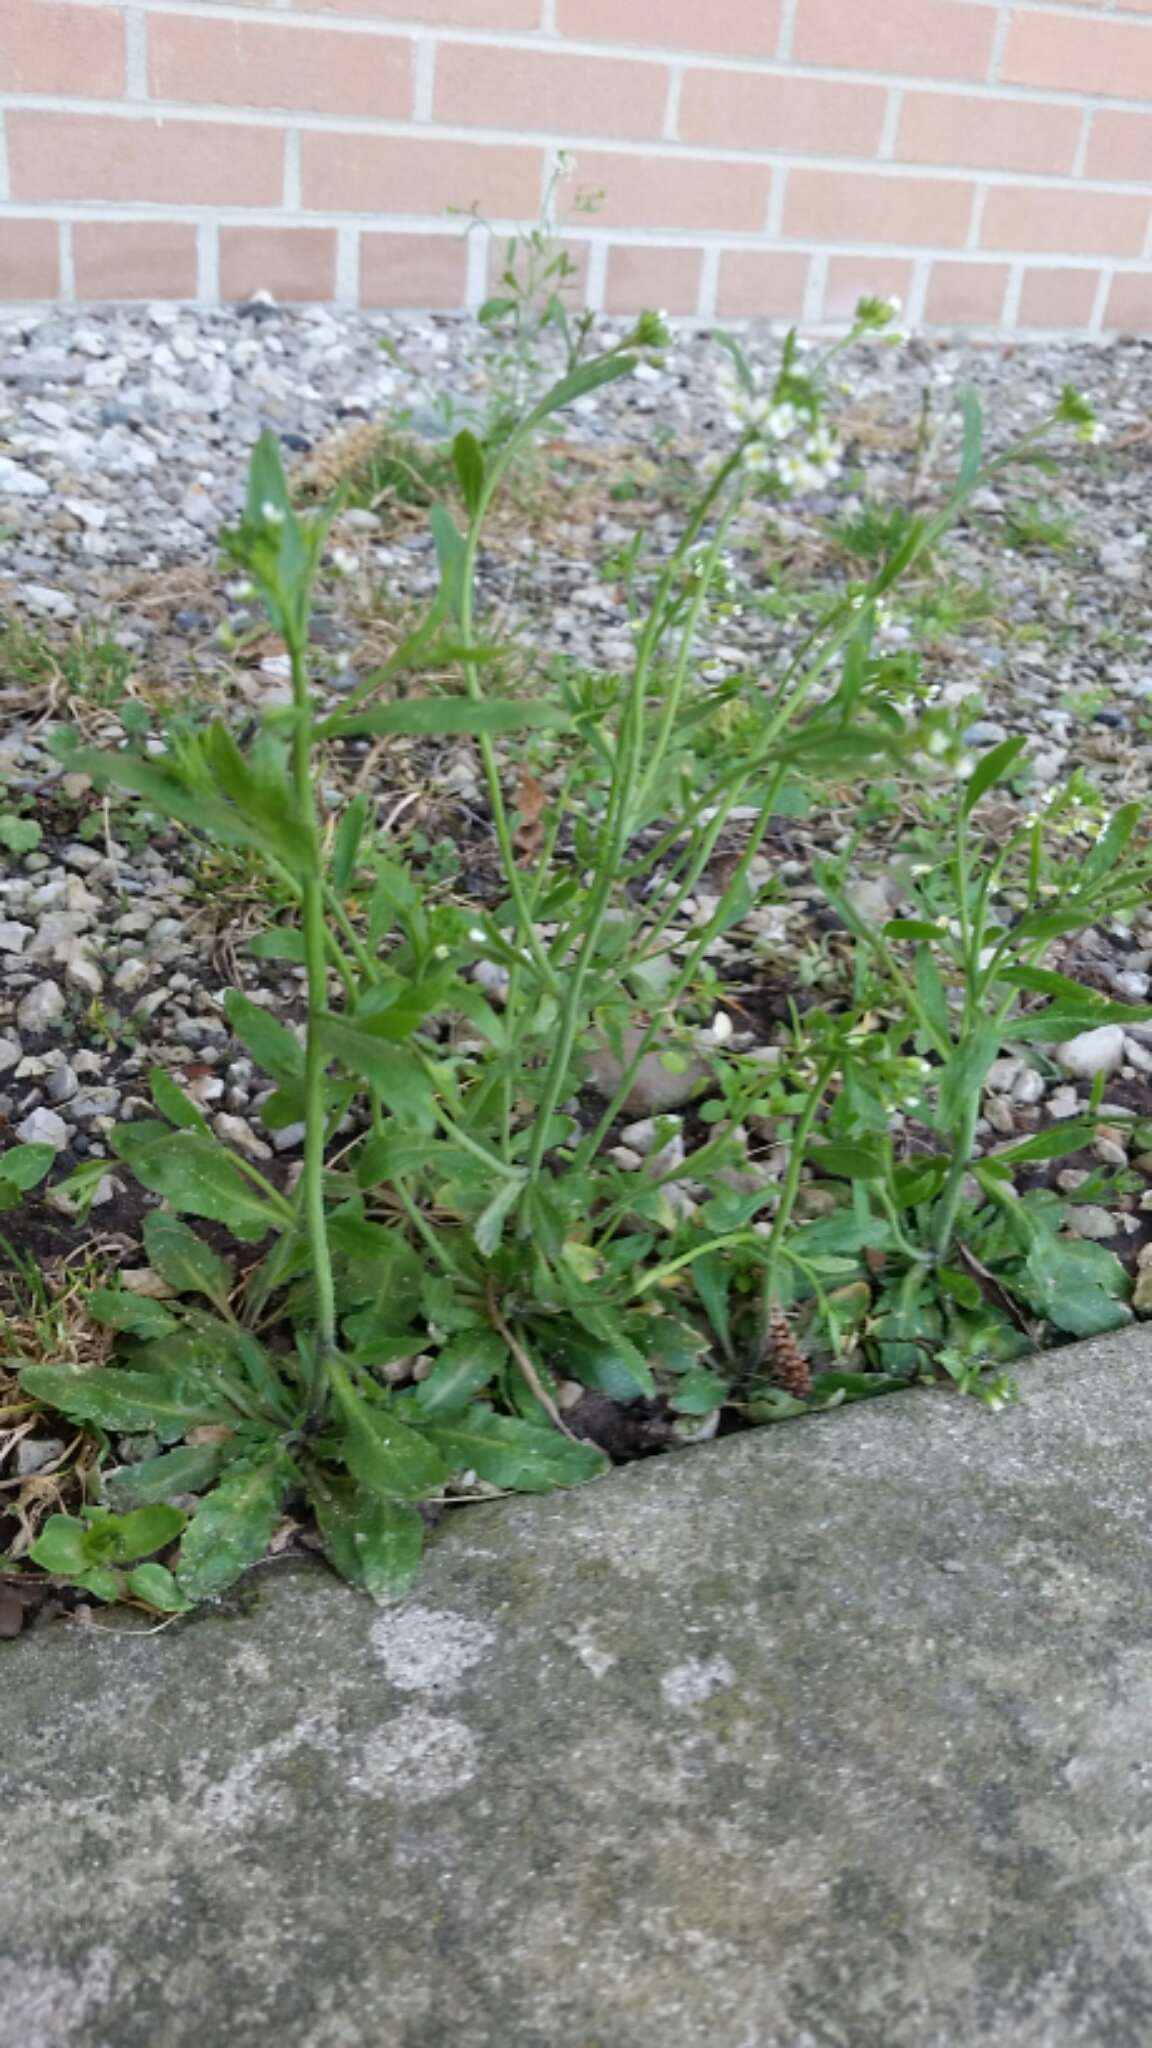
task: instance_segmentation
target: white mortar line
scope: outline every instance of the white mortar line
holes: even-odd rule
[[[355,309],[360,303],[360,230],[354,223],[343,223],[337,231],[335,302],[339,305]]]
[[[1142,26],[1147,18],[1122,7],[1117,0],[1006,0],[1018,13],[1055,12],[1093,22],[1114,14],[1124,25]],[[252,6],[243,0],[144,0],[153,12],[194,13],[202,17],[252,20]],[[277,10],[292,8],[290,19],[311,26],[339,26],[356,29],[361,18],[334,16],[319,5],[293,4],[293,0],[262,0],[263,6]],[[541,0],[542,19],[533,30],[487,30],[488,35],[518,34],[538,37],[543,32],[552,33],[556,0]],[[405,34],[428,27],[427,17],[406,17],[399,13],[389,16],[389,22]],[[117,10],[124,0],[73,0],[73,4]],[[1003,4],[1005,0],[968,0],[968,4],[994,8]],[[784,0],[785,16],[794,5],[794,0]],[[462,32],[470,36],[486,31],[468,28]],[[616,42],[607,42],[602,47],[617,49]]]
[[[477,310],[489,296],[489,275],[492,235],[487,227],[479,224],[469,230],[467,240],[467,274],[465,296],[465,303],[468,310]]]
[[[123,16],[125,63],[125,97],[131,101],[145,101],[148,97],[148,49],[146,17],[142,7],[135,5],[126,8]]]
[[[1110,265],[1104,265],[1098,283],[1088,329],[1091,334],[1098,337],[1104,332],[1104,320],[1114,274]]]
[[[995,25],[989,65],[988,82],[994,84],[1001,84],[1000,72],[1013,12],[1011,0],[1002,0]]]
[[[679,117],[684,71],[684,65],[675,62],[670,66],[667,97],[662,132],[662,139],[672,141],[679,140]]]
[[[606,239],[593,243],[590,248],[585,288],[588,310],[603,311],[606,292],[607,261],[610,244]]]
[[[198,298],[201,303],[214,304],[219,303],[219,252],[217,223],[213,221],[201,223],[198,234]]]
[[[8,170],[7,143],[4,116],[0,109],[0,203],[8,200],[10,196],[10,188]]]
[[[773,168],[770,187],[765,229],[766,234],[774,240],[781,240],[783,233],[783,217],[788,178],[787,166],[778,165]]]
[[[1002,325],[1006,330],[1015,331],[1019,320],[1019,308],[1025,268],[1025,260],[1014,260],[1010,266],[1008,284],[1002,311]]]
[[[282,206],[287,213],[298,213],[301,209],[301,150],[299,129],[291,128],[286,131],[284,139],[283,174],[283,189]]]
[[[59,225],[59,259],[61,290],[60,297],[66,303],[76,303],[76,288],[73,237],[73,223],[62,220]]]
[[[413,121],[418,124],[432,123],[433,107],[436,49],[433,37],[422,37],[414,43],[413,72]]]
[[[539,31],[544,34],[555,36],[558,32],[556,13],[556,0],[541,0],[541,17],[539,25]]]
[[[829,256],[830,251],[822,250],[814,253],[811,261],[806,285],[804,305],[802,317],[805,322],[818,322],[822,320],[827,291]]]
[[[892,161],[896,154],[896,146],[903,100],[903,90],[898,87],[892,87],[888,93],[882,130],[878,151],[878,161]]]
[[[703,253],[697,311],[697,317],[706,321],[715,318],[719,281],[720,262],[722,251],[719,244],[706,247]]]
[[[913,332],[924,324],[924,310],[930,274],[936,260],[933,256],[924,255],[914,262],[904,323]]]
[[[981,182],[977,187],[974,197],[966,247],[970,251],[980,250],[981,246],[981,237],[989,187],[986,182]]]
[[[797,0],[782,0],[780,31],[776,54],[778,61],[783,62],[790,60],[793,45],[797,4]]]
[[[1080,180],[1085,180],[1087,157],[1094,123],[1095,109],[1091,104],[1084,107],[1081,125],[1081,129],[1071,169],[1071,175]]]

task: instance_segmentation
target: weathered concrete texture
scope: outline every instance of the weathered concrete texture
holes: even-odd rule
[[[616,2048],[1148,2047],[1152,2023],[1152,1336],[1134,1331],[1026,1369],[1026,1404],[996,1418],[957,1398],[918,1393],[643,1465],[576,1496],[456,1512],[413,1604],[380,1613],[317,1570],[270,1568],[252,1575],[248,1606],[144,1639],[58,1629],[4,1650],[0,1822],[0,2043],[10,2048]]]

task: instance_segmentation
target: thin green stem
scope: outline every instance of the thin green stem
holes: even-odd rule
[[[313,1417],[318,1419],[337,1342],[335,1287],[324,1205],[324,1177],[326,1138],[325,1080],[327,1065],[318,1023],[327,1006],[327,932],[324,913],[324,890],[320,870],[320,833],[314,790],[312,751],[312,705],[302,644],[290,647],[293,695],[297,716],[293,740],[293,771],[297,804],[309,838],[311,861],[302,889],[302,916],[309,1011],[306,1035],[304,1089],[305,1152],[301,1188],[301,1202],[310,1251],[317,1309],[317,1347],[310,1406]]]

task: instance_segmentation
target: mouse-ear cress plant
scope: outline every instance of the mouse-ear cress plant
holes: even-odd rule
[[[163,1070],[151,1076],[157,1118],[121,1125],[110,1142],[119,1160],[159,1202],[144,1222],[146,1252],[170,1299],[104,1288],[90,1309],[121,1334],[116,1363],[87,1371],[27,1366],[25,1391],[100,1435],[151,1439],[148,1454],[105,1470],[99,1504],[47,1523],[31,1555],[103,1599],[127,1594],[173,1612],[218,1593],[265,1550],[289,1504],[308,1501],[335,1569],[381,1598],[410,1584],[425,1535],[420,1503],[452,1491],[540,1491],[593,1478],[608,1461],[567,1423],[571,1382],[622,1402],[659,1402],[689,1437],[729,1404],[760,1420],[886,1389],[942,1364],[977,1391],[1029,1311],[1065,1328],[1102,1327],[1124,1316],[1122,1271],[1099,1246],[1055,1244],[1053,1204],[1014,1192],[1013,1165],[1085,1142],[1080,1124],[978,1159],[974,1131],[982,1083],[999,1052],[1150,1014],[1106,1002],[1041,966],[1052,941],[1140,899],[1152,865],[1133,806],[1117,814],[1086,861],[1051,855],[1057,806],[989,852],[977,825],[982,798],[1021,769],[1015,740],[971,763],[946,716],[918,700],[906,660],[875,648],[880,607],[982,486],[1063,422],[1088,432],[1092,416],[1072,393],[1018,446],[985,460],[976,402],[967,401],[961,469],[939,512],[909,519],[877,573],[836,601],[775,678],[702,675],[696,640],[726,576],[726,548],[750,500],[812,487],[840,461],[824,418],[824,370],[808,371],[793,340],[767,385],[730,342],[726,398],[734,435],[666,560],[636,577],[635,656],[625,676],[565,673],[547,698],[498,693],[508,651],[486,640],[477,618],[476,566],[489,508],[538,429],[553,413],[622,375],[664,336],[647,315],[624,343],[578,368],[489,446],[464,430],[452,447],[464,528],[445,504],[431,512],[440,584],[426,616],[380,671],[338,702],[309,678],[309,619],[334,513],[294,507],[271,435],[254,450],[245,516],[223,545],[257,590],[290,658],[292,706],[267,713],[244,746],[225,723],[174,729],[164,754],[68,752],[68,760],[197,834],[251,850],[295,907],[250,949],[304,970],[308,1011],[299,1030],[235,990],[224,999],[230,1028],[274,1083],[263,1121],[306,1126],[303,1167],[290,1185],[218,1140],[195,1104]],[[901,765],[942,769],[956,793],[950,846],[918,881],[914,913],[877,929],[853,910],[835,866],[820,879],[856,943],[856,991],[839,1011],[808,1010],[769,1059],[731,1049],[710,954],[753,909],[771,820],[809,789]],[[376,735],[468,735],[481,753],[500,883],[465,908],[436,899],[379,834],[363,793],[334,808],[319,796],[346,741]],[[611,1142],[638,1075],[652,1061],[698,1076],[702,1138],[686,1160],[660,1129],[644,1172],[623,1169]],[[769,1384],[770,1348],[786,1311],[830,1361],[802,1397]],[[32,1185],[49,1163],[27,1146],[0,1156],[0,1196]],[[706,915],[689,916],[734,817],[747,823]],[[746,1117],[774,1130],[778,1165],[753,1172],[741,1137]],[[544,794],[526,859],[515,804],[526,770]],[[898,1106],[934,1134],[915,1156],[896,1155],[891,1121]],[[802,1199],[810,1170],[836,1191],[831,1213],[813,1217]],[[421,676],[457,671],[460,694],[418,694]],[[887,325],[891,309],[866,301],[850,338]],[[184,1218],[225,1226],[237,1253],[227,1257]],[[67,1184],[82,1207],[100,1165]],[[840,1369],[849,1342],[865,1369]]]

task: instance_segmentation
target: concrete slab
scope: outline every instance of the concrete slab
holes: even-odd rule
[[[949,1395],[915,1393],[634,1467],[577,1495],[458,1512],[436,1547],[416,1601],[384,1612],[299,1565],[256,1572],[235,1607],[146,1638],[58,1629],[2,1649],[0,2044],[5,2048],[545,2048],[1080,2048],[1148,2048],[1152,2022],[1152,1332],[1136,1329],[1025,1368],[1025,1405],[997,1417]]]

